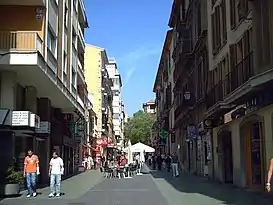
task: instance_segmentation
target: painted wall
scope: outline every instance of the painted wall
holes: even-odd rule
[[[86,80],[88,93],[94,94],[93,95],[93,100],[94,98],[93,105],[93,109],[96,114],[97,118],[97,123],[98,137],[102,136],[101,135],[102,126],[101,121],[102,121],[101,104],[102,100],[101,87],[101,61],[102,63],[101,54],[102,48],[97,47],[90,45],[86,45],[85,52],[85,78]]]
[[[217,140],[217,134],[220,129],[230,130],[232,134],[232,140],[233,162],[233,183],[237,186],[242,187],[246,187],[246,176],[244,168],[244,160],[242,156],[243,144],[240,139],[240,124],[246,119],[250,117],[255,114],[259,116],[263,119],[264,125],[263,124],[264,141],[263,146],[264,144],[265,161],[264,159],[265,165],[264,176],[267,177],[267,169],[269,165],[270,160],[273,156],[273,133],[272,126],[273,122],[272,118],[273,114],[273,105],[271,105],[266,107],[249,114],[245,116],[232,121],[224,125],[213,129],[213,140],[214,164],[215,178],[221,181],[223,180],[221,176],[221,167],[219,163],[217,148],[218,141]]]
[[[0,31],[34,31],[38,32],[39,35],[42,40],[44,40],[44,24],[45,18],[42,19],[44,20],[37,20],[36,17],[36,7],[32,6],[0,6]]]

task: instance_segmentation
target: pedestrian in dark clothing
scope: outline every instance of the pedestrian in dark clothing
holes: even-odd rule
[[[171,164],[171,158],[169,154],[166,158],[166,160],[167,172],[170,172]]]
[[[161,171],[162,164],[163,160],[160,154],[157,156],[156,162],[157,161],[158,170]]]
[[[152,159],[152,164],[153,166],[152,167],[154,171],[156,168],[156,158],[153,154]]]

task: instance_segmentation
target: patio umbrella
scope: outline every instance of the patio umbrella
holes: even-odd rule
[[[129,139],[128,144],[127,150],[128,158],[128,164],[132,163],[133,161],[133,155],[131,147],[131,142]]]

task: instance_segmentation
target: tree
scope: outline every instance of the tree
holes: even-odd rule
[[[146,113],[141,110],[137,111],[139,112],[134,113],[132,118],[125,124],[125,135],[126,139],[130,139],[132,143],[142,142],[143,143],[147,143],[149,139],[151,134],[151,130],[156,118],[155,114],[147,113]]]

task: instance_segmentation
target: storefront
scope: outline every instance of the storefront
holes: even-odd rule
[[[1,150],[0,159],[2,163],[0,167],[0,180],[5,180],[1,177],[6,175],[7,169],[14,157],[17,159],[18,166],[23,170],[24,164],[24,158],[28,149],[37,150],[36,144],[35,133],[35,129],[39,128],[40,120],[39,116],[35,114],[28,111],[14,111],[7,109],[0,109],[0,135],[1,133],[0,142],[0,148]]]
[[[211,162],[212,158],[211,149],[211,142],[210,131],[206,129],[205,128],[204,122],[203,121],[198,124],[197,129],[198,133],[197,138],[197,174],[201,176],[207,176],[211,175],[212,163]]]
[[[188,154],[187,152],[188,158],[187,157],[188,164],[188,171],[192,173],[196,173],[197,169],[196,170],[197,166],[197,137],[196,126],[193,124],[187,126],[187,139],[186,137],[187,146]]]
[[[229,182],[232,176],[232,183],[240,187],[258,189],[263,189],[267,173],[267,168],[273,155],[273,138],[272,140],[273,132],[272,128],[273,120],[273,106],[269,104],[269,106],[256,110],[236,119],[234,117],[231,121],[227,122],[223,125],[213,129],[213,137],[214,167],[216,180],[217,179],[222,182]]]

